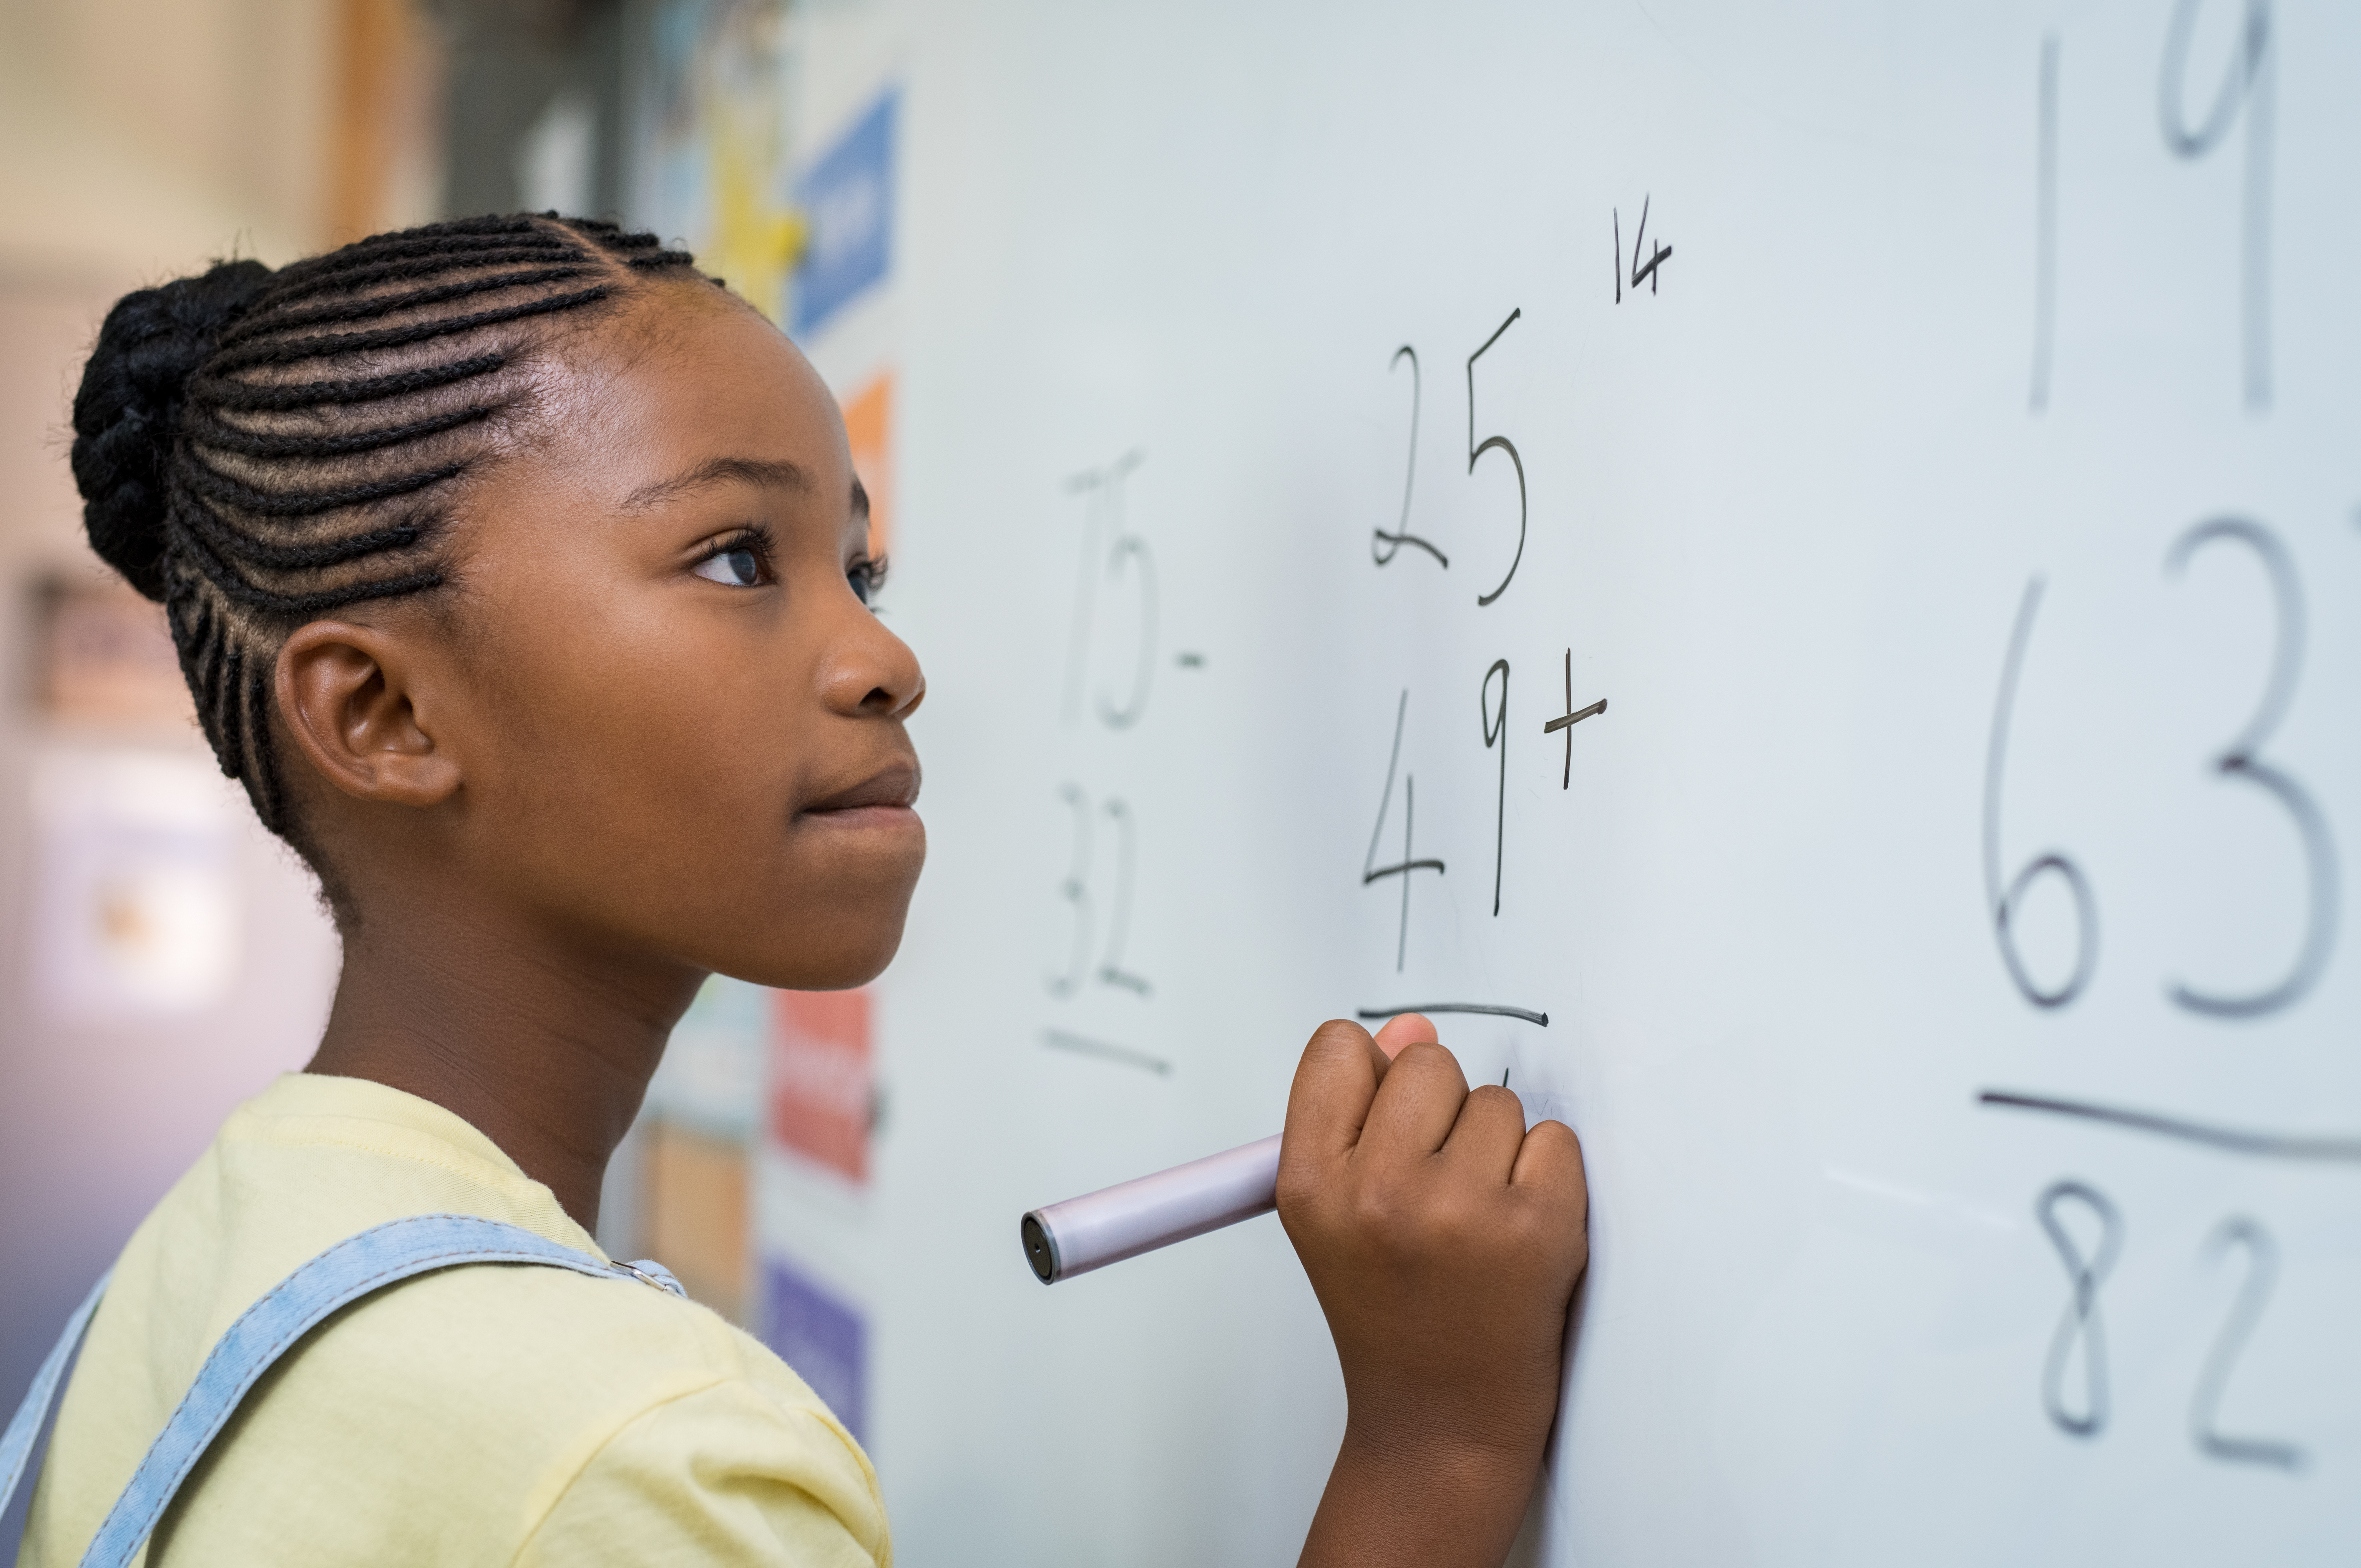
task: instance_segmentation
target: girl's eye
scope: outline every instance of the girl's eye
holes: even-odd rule
[[[693,568],[694,575],[726,586],[749,587],[761,582],[761,558],[752,545],[739,545],[716,552]]]
[[[876,594],[884,585],[886,574],[886,563],[881,558],[864,558],[853,563],[848,569],[848,579],[857,598],[865,605],[872,603]]]

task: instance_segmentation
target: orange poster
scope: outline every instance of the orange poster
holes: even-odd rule
[[[881,373],[841,406],[853,467],[870,499],[869,552],[873,558],[885,556],[891,546],[893,508],[892,443],[894,378],[891,370]]]

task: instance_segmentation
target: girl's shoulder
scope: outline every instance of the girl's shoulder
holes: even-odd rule
[[[172,1561],[240,1563],[265,1560],[289,1510],[329,1516],[359,1561],[442,1563],[578,1561],[590,1542],[619,1561],[676,1561],[691,1541],[730,1541],[711,1561],[884,1563],[884,1510],[868,1461],[811,1389],[774,1354],[708,1309],[642,1284],[528,1266],[473,1266],[413,1279],[331,1321],[257,1394],[182,1521]]]
[[[157,1546],[181,1564],[273,1560],[291,1539],[307,1542],[307,1562],[489,1563],[584,1555],[669,1560],[697,1540],[698,1561],[885,1563],[890,1555],[873,1473],[857,1446],[802,1379],[765,1348],[706,1308],[631,1277],[520,1265],[470,1265],[415,1277],[362,1300],[317,1328],[258,1384],[164,1519]],[[74,1562],[223,1330],[282,1278],[346,1236],[411,1213],[456,1212],[499,1220],[597,1257],[598,1248],[542,1189],[449,1113],[379,1085],[291,1077],[241,1110],[126,1248],[68,1392],[34,1504],[27,1563]]]

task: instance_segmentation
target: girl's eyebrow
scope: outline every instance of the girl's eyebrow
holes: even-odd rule
[[[790,461],[719,456],[682,474],[643,486],[623,499],[622,510],[642,510],[717,484],[741,484],[758,488],[808,494],[813,488],[809,474],[801,466]]]

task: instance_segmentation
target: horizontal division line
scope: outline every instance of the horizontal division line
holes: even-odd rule
[[[1049,1027],[1042,1032],[1042,1044],[1050,1047],[1113,1061],[1161,1075],[1170,1075],[1173,1069],[1169,1061],[1137,1049]]]
[[[1383,1020],[1405,1014],[1469,1014],[1511,1017],[1546,1027],[1549,1022],[1547,1013],[1507,1005],[1469,1003],[1433,1003],[1379,1009],[1359,1008],[1356,1016],[1363,1020]]]
[[[2095,1121],[2149,1134],[2250,1156],[2301,1160],[2361,1163],[2361,1137],[2279,1134],[2224,1127],[2136,1109],[1988,1089],[1978,1095],[1979,1102],[1988,1107],[2020,1110]]]

